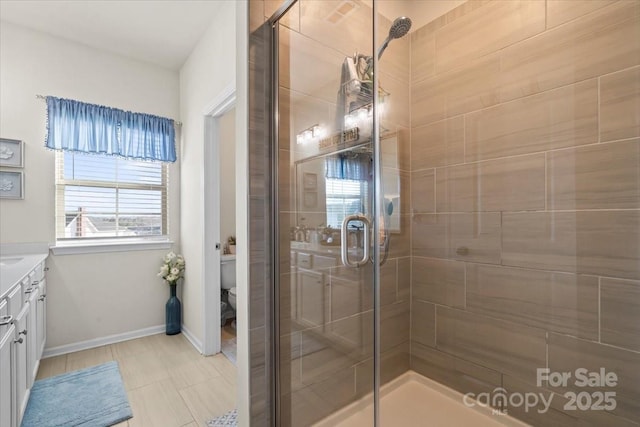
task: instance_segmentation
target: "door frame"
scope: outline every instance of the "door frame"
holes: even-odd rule
[[[204,233],[203,246],[203,326],[204,336],[202,352],[205,356],[219,353],[221,349],[220,276],[220,259],[222,244],[220,237],[220,148],[220,117],[236,106],[236,84],[235,79],[217,95],[203,110],[204,121],[203,186],[204,207],[203,216]]]

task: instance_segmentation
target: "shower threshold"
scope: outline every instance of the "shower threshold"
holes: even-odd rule
[[[381,421],[380,426],[407,426],[454,427],[459,426],[463,427],[476,426],[481,427],[504,426],[525,427],[529,425],[507,415],[500,415],[494,414],[491,408],[475,405],[471,407],[463,403],[463,394],[440,384],[413,371],[408,371],[381,388],[381,407],[380,411]],[[373,410],[372,396],[371,394],[337,411],[314,425],[316,427],[369,427],[373,425]]]

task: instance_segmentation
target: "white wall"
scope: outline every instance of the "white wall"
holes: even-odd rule
[[[220,173],[222,185],[220,187],[220,237],[225,243],[230,235],[236,236],[236,206],[235,208],[236,198],[235,174],[236,170],[235,153],[236,148],[235,129],[235,122],[236,116],[234,108],[223,115],[220,119]]]
[[[202,342],[204,335],[202,293],[203,295],[203,266],[206,261],[203,257],[204,202],[203,198],[204,144],[204,110],[219,94],[235,80],[236,65],[235,26],[235,0],[221,2],[219,10],[206,33],[198,43],[180,71],[180,116],[183,122],[181,176],[181,247],[188,265],[185,275],[185,285],[183,289],[183,304],[187,308],[183,314],[183,324],[197,341]]]
[[[54,211],[54,153],[44,148],[46,103],[35,98],[35,94],[52,95],[179,119],[179,80],[177,72],[101,51],[1,21],[0,26],[0,136],[25,141],[25,201],[0,200],[0,243],[32,242],[55,242]],[[164,305],[168,296],[167,288],[155,274],[165,250],[118,253],[55,256],[49,258],[48,289],[48,348],[55,347],[164,324]],[[172,239],[178,243],[180,214],[179,199],[180,167],[176,164],[170,167],[170,217],[169,226]]]

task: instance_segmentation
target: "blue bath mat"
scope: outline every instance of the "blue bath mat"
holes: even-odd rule
[[[132,417],[132,413],[121,377],[117,362],[109,362],[104,364],[36,381],[33,386],[21,427],[44,427],[71,426],[104,427],[116,424]]]

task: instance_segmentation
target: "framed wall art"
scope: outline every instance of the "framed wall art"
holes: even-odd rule
[[[316,190],[317,188],[317,174],[313,173],[305,172],[303,175],[303,188],[306,190]]]
[[[0,198],[9,199],[24,199],[24,177],[22,171],[5,171],[3,169],[0,173]]]
[[[0,138],[0,167],[11,167],[22,168],[24,165],[24,146],[22,141],[4,138]]]

